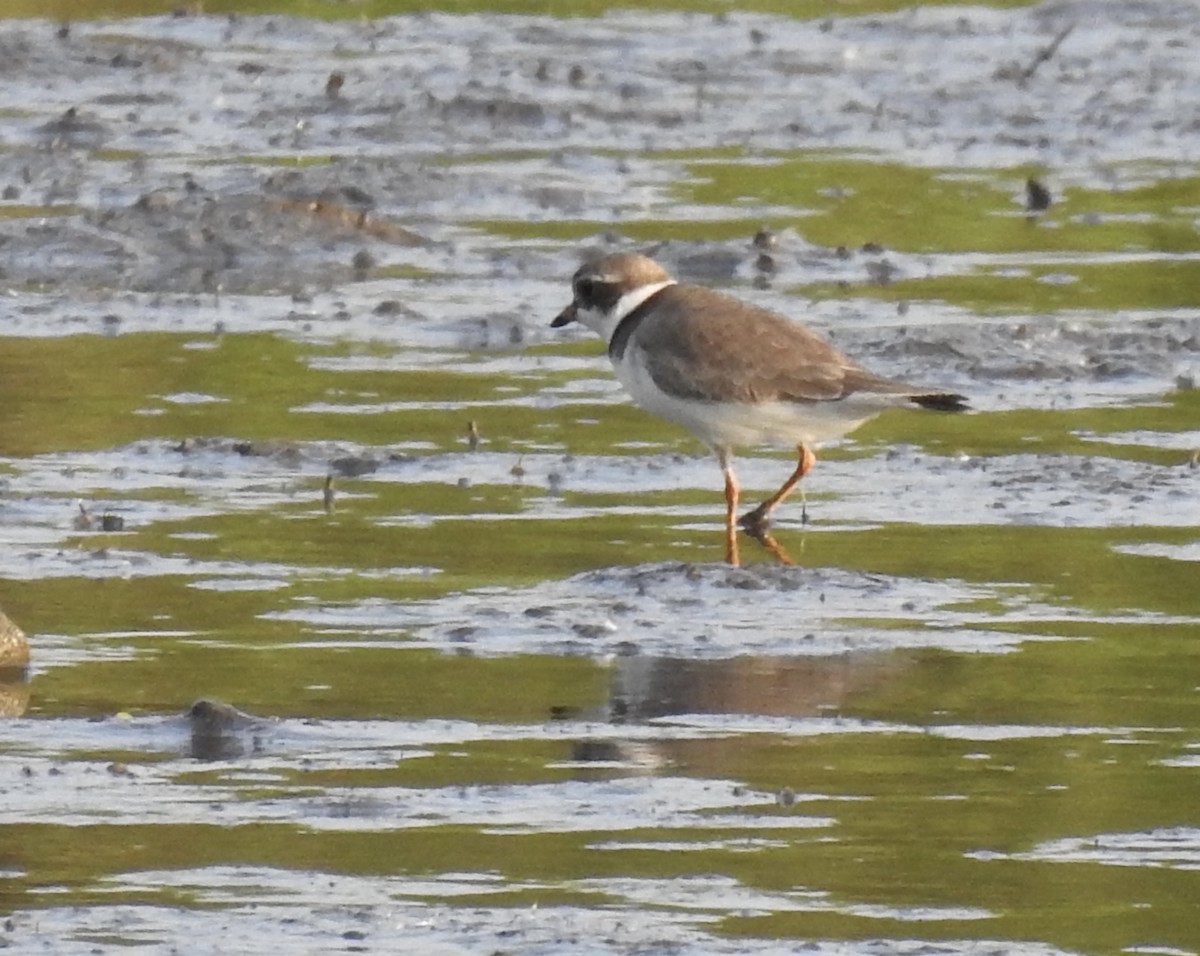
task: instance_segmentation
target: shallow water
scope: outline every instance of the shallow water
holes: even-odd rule
[[[14,949],[250,952],[413,947],[432,953],[1200,953],[1196,924],[1200,499],[1199,285],[1200,129],[1187,107],[1199,80],[1191,5],[1074,3],[1009,10],[949,7],[799,22],[760,14],[621,13],[598,19],[429,14],[350,22],[195,16],[72,23],[0,20],[0,69],[10,96],[0,129],[0,607],[30,635],[31,673],[1,680],[0,773],[0,937]],[[795,568],[745,542],[743,569],[722,566],[720,472],[691,438],[627,405],[594,340],[549,330],[581,253],[594,246],[649,249],[675,272],[804,318],[878,371],[963,391],[976,410],[964,416],[894,414],[821,451],[806,497],[782,507],[775,531]],[[750,449],[736,465],[745,487],[766,494],[791,468],[786,454]],[[1026,177],[1044,179],[1056,201],[1036,217],[1023,209]],[[777,236],[766,260],[750,240],[763,225]],[[209,707],[185,713],[196,698],[228,700],[245,714]],[[1055,54],[1036,57],[1072,23]]]

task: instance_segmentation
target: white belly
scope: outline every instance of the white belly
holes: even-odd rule
[[[869,395],[853,396],[837,401],[744,403],[695,401],[669,395],[658,388],[641,362],[637,361],[637,350],[630,348],[623,361],[615,366],[615,374],[637,405],[656,415],[680,424],[713,448],[731,448],[764,444],[794,447],[802,443],[812,445],[846,434],[897,401],[895,396]]]

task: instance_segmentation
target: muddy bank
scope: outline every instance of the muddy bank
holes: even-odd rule
[[[365,22],[210,16],[60,24],[0,20],[0,74],[12,104],[0,124],[0,604],[32,635],[31,673],[1,689],[0,943],[75,953],[107,947],[312,950],[375,947],[568,953],[709,952],[871,954],[1189,951],[1196,931],[1185,863],[1195,835],[1161,828],[1195,813],[1197,294],[1200,129],[1187,105],[1200,80],[1191,4],[1070,2],[1002,10],[957,6],[811,22],[756,15],[622,12],[598,19],[425,14]],[[582,251],[591,247],[647,249],[675,272],[805,319],[875,370],[967,393],[970,415],[886,415],[820,455],[807,495],[780,508],[774,533],[798,564],[785,568],[747,542],[743,569],[721,565],[721,476],[711,456],[677,429],[628,406],[596,342],[549,330]],[[746,493],[772,490],[794,464],[788,455],[748,449],[736,463]],[[1047,185],[1050,205],[1027,209],[1030,176]]]
[[[1191,50],[1198,28],[1189,3],[1117,4],[1072,2],[1009,10],[922,7],[900,14],[813,22],[751,15],[617,13],[601,19],[424,15],[369,22],[321,23],[283,17],[189,17],[74,23],[65,39],[46,21],[0,21],[4,82],[17,109],[0,119],[3,263],[8,283],[18,287],[214,292],[307,292],[383,268],[508,279],[561,277],[574,253],[536,256],[503,250],[470,227],[475,220],[619,223],[665,213],[681,161],[654,157],[667,150],[860,150],[928,166],[1037,168],[1050,176],[1056,194],[1069,187],[1133,188],[1154,174],[1136,165],[1150,159],[1181,171],[1200,157],[1200,128],[1182,105],[1200,81]],[[717,274],[696,260],[689,272],[710,280]],[[498,166],[486,159],[515,150],[521,157]]]

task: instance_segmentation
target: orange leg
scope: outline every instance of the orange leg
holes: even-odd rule
[[[725,528],[725,559],[727,563],[736,566],[740,564],[738,549],[736,515],[739,497],[739,487],[735,476],[732,470],[728,450],[718,450],[718,456],[725,481],[725,497],[727,506]]]
[[[770,513],[796,486],[811,470],[816,460],[814,453],[804,443],[797,446],[798,456],[798,463],[792,474],[774,494],[740,519],[740,523],[752,536],[759,538],[766,534]]]

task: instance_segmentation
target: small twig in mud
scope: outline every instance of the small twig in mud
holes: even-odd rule
[[[1023,86],[1045,62],[1049,61],[1055,54],[1060,46],[1076,27],[1078,21],[1072,21],[1057,34],[1049,45],[1040,50],[1028,67],[1019,73],[1017,77],[1018,86]]]

